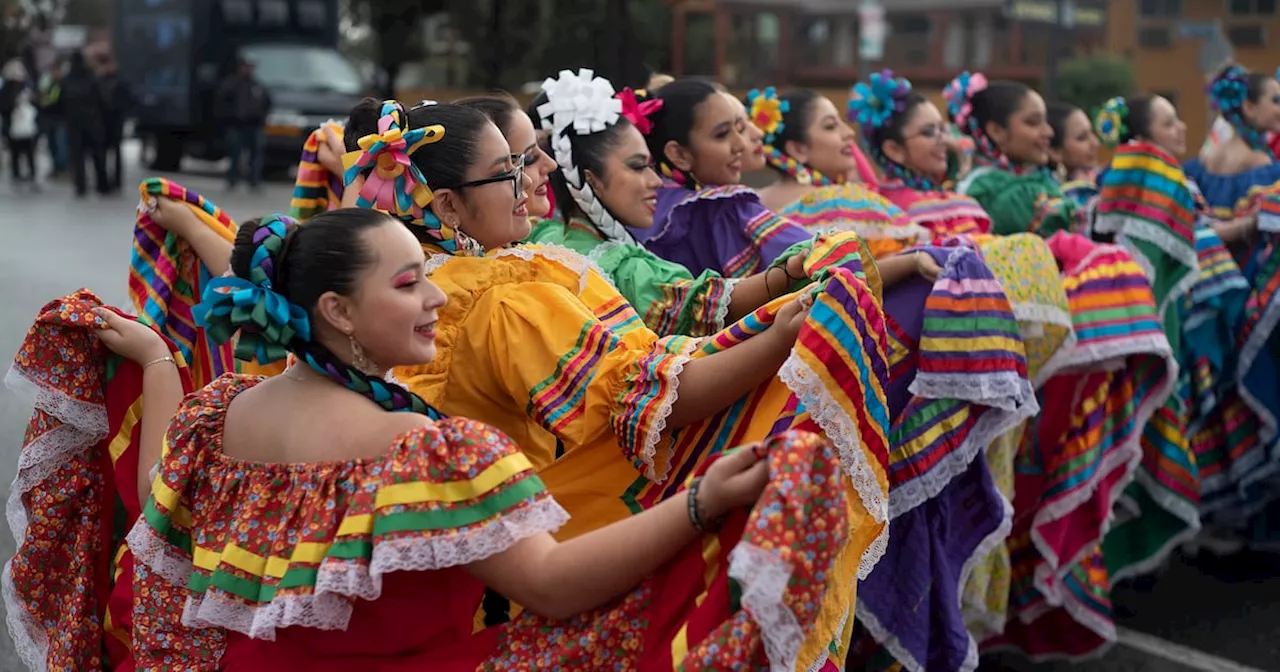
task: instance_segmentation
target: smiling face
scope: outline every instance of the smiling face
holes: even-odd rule
[[[354,290],[350,295],[342,296],[329,292],[319,297],[318,309],[340,334],[350,333],[359,341],[368,359],[385,369],[397,366],[418,365],[432,361],[436,355],[435,332],[439,311],[446,303],[446,295],[425,277],[425,256],[421,245],[409,230],[389,216],[386,223],[364,232],[360,241],[371,262],[356,276]],[[345,352],[346,343],[339,343],[334,352]]]
[[[1150,127],[1147,131],[1149,140],[1176,157],[1184,155],[1187,149],[1186,136],[1186,124],[1179,119],[1175,106],[1165,98],[1157,96],[1150,102]]]
[[[651,166],[651,158],[642,134],[632,125],[624,124],[611,131],[617,135],[607,146],[607,152],[601,159],[601,176],[587,170],[587,179],[597,197],[614,216],[625,226],[639,228],[648,228],[652,226],[656,203],[657,190],[661,185],[661,180]]]
[[[889,139],[882,143],[881,150],[889,159],[919,174],[936,178],[946,175],[947,169],[946,125],[941,113],[933,103],[926,100],[915,105],[908,114],[906,122],[901,129],[901,141]]]
[[[842,118],[831,100],[824,96],[819,96],[810,102],[807,111],[803,142],[789,141],[781,149],[802,164],[831,177],[844,176],[854,172],[857,167],[852,145],[855,137],[854,132]]]
[[[512,154],[524,157],[524,171],[530,182],[531,187],[526,205],[530,216],[537,218],[544,218],[550,215],[551,208],[549,176],[557,167],[554,160],[539,147],[539,136],[527,114],[523,111],[512,112],[509,128],[505,129],[506,137]]]
[[[739,113],[737,120],[737,125],[746,142],[746,150],[742,159],[743,172],[752,172],[766,169],[767,165],[764,150],[764,134],[749,118],[748,112],[743,102],[725,91],[719,94],[727,99]]]
[[[694,108],[695,121],[689,133],[689,146],[683,146],[673,140],[664,146],[664,153],[669,161],[677,168],[696,177],[699,182],[708,185],[730,185],[740,183],[744,165],[743,158],[747,150],[747,142],[738,123],[739,111],[723,95],[714,91]]]
[[[1274,132],[1280,132],[1280,82],[1273,78],[1268,78],[1263,86],[1263,90],[1257,101],[1245,101],[1242,110],[1243,114],[1253,127],[1261,131]]]
[[[1053,130],[1047,119],[1046,105],[1043,98],[1034,91],[1027,91],[1018,107],[1003,126],[994,122],[988,123],[985,129],[988,135],[1008,157],[1013,163],[1040,166],[1047,165],[1050,158],[1049,153]]]
[[[1093,170],[1097,165],[1100,142],[1093,130],[1092,125],[1087,115],[1081,110],[1076,109],[1063,122],[1064,133],[1061,139],[1061,148],[1051,148],[1051,159],[1070,172]]]
[[[433,211],[447,226],[463,232],[480,243],[487,250],[498,249],[522,240],[529,234],[531,228],[527,203],[531,183],[524,171],[516,168],[508,141],[493,124],[486,124],[478,134],[476,142],[476,161],[466,169],[463,184],[436,189],[431,206]]]

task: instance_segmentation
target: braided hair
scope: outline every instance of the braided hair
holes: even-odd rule
[[[1247,102],[1258,103],[1266,91],[1266,84],[1272,78],[1268,74],[1251,72],[1236,63],[1223,68],[1207,86],[1207,92],[1212,108],[1219,113],[1250,148],[1256,151],[1270,152],[1265,133],[1253,126],[1245,116],[1243,105]]]
[[[340,359],[311,336],[311,314],[321,296],[331,291],[344,296],[353,294],[358,276],[374,262],[374,256],[363,239],[365,233],[379,226],[396,223],[397,219],[376,210],[350,208],[325,212],[310,219],[304,228],[285,215],[273,215],[244,223],[238,230],[231,258],[232,276],[219,278],[208,284],[200,303],[193,311],[196,321],[217,343],[225,343],[239,332],[236,357],[264,364],[281,361],[289,351],[316,371],[339,384],[361,394],[388,411],[420,413],[436,420],[444,417],[421,398],[397,384],[368,375]]]

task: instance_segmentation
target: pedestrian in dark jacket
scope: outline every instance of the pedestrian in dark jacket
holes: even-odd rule
[[[121,152],[124,130],[124,121],[131,101],[126,85],[118,78],[116,62],[108,56],[100,60],[98,79],[103,116],[104,138],[103,148],[109,178],[108,183],[110,192],[118,192],[122,187],[123,162]]]
[[[226,130],[227,146],[230,162],[227,178],[228,189],[234,189],[241,176],[240,163],[245,152],[249,153],[250,169],[248,180],[251,188],[257,189],[262,180],[265,146],[264,124],[271,107],[271,99],[266,89],[255,79],[253,63],[240,58],[237,62],[237,71],[224,80],[218,89],[218,107],[219,117]]]
[[[105,123],[99,86],[96,76],[88,68],[81,53],[72,53],[70,60],[70,67],[61,84],[61,97],[66,119],[69,140],[71,167],[76,197],[85,197],[87,189],[85,160],[90,159],[93,166],[95,191],[101,194],[109,193],[110,185],[105,169],[105,159],[103,149],[105,137]]]

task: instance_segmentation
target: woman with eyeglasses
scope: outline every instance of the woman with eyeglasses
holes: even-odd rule
[[[511,156],[530,146],[531,122],[520,112],[508,118],[508,138],[485,114],[471,106],[440,104],[405,111],[394,102],[368,101],[353,111],[347,126],[347,198],[359,205],[393,212],[424,245],[428,275],[448,296],[436,330],[437,358],[427,365],[397,368],[394,375],[441,412],[491,423],[516,441],[571,518],[559,535],[567,539],[649,508],[675,493],[692,469],[724,447],[794,427],[823,432],[836,444],[848,483],[849,541],[829,577],[828,596],[799,653],[805,668],[836,654],[829,654],[852,603],[854,576],[868,572],[883,550],[885,425],[883,328],[875,299],[862,281],[842,269],[811,294],[781,298],[705,341],[656,335],[588,259],[562,246],[517,245],[529,234],[529,194],[540,169],[522,171]],[[512,607],[494,594],[482,608],[485,623],[502,623]]]

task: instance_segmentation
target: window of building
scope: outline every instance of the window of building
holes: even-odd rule
[[[1229,0],[1229,12],[1233,15],[1275,15],[1277,4],[1276,0]]]
[[[928,65],[931,58],[932,42],[932,23],[928,17],[916,15],[896,16],[890,15],[888,19],[889,27],[889,37],[885,46],[886,53],[885,57],[886,65],[893,67]]]
[[[1165,49],[1170,47],[1172,43],[1170,31],[1167,27],[1159,26],[1161,27],[1152,27],[1140,28],[1138,32],[1138,43],[1140,47],[1152,49]]]
[[[1183,12],[1182,0],[1140,0],[1139,7],[1139,12],[1142,17],[1147,18],[1176,18],[1181,16]]]
[[[1246,26],[1232,26],[1227,28],[1226,32],[1226,36],[1229,42],[1235,47],[1263,47],[1267,43],[1265,26],[1255,24]]]

